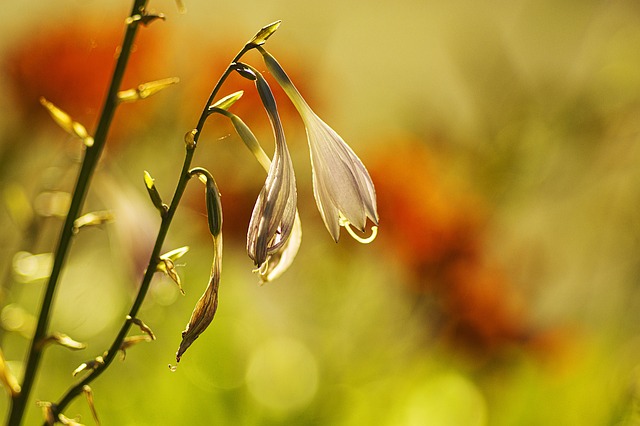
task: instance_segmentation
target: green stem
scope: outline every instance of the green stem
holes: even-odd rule
[[[218,81],[210,95],[198,121],[195,131],[193,144],[187,144],[185,157],[179,179],[169,208],[163,217],[149,261],[137,295],[121,328],[109,349],[103,357],[102,363],[69,389],[54,406],[56,414],[60,414],[70,402],[83,392],[84,387],[91,383],[105,371],[115,358],[133,323],[132,319],[136,318],[147,293],[161,255],[161,250],[176,211],[191,176],[189,172],[197,143],[207,118],[210,114],[208,108],[216,97],[222,85],[233,70],[232,65],[240,59],[245,53],[254,47],[247,45],[237,54]]]
[[[46,335],[50,319],[51,310],[60,276],[69,250],[73,235],[73,225],[82,208],[93,173],[103,150],[111,123],[118,103],[117,96],[131,51],[139,23],[134,20],[127,27],[119,56],[114,69],[113,75],[100,118],[94,137],[94,146],[86,148],[82,165],[77,180],[70,206],[55,253],[54,263],[46,288],[39,314],[36,330],[29,349],[21,391],[12,401],[11,410],[7,425],[12,426],[17,426],[22,423],[28,400],[31,393],[43,353],[42,342]],[[148,0],[135,0],[130,17],[143,13]]]

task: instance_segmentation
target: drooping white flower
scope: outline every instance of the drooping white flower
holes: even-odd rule
[[[301,222],[296,207],[294,224],[288,239],[279,249],[271,253],[261,267],[255,270],[260,274],[260,284],[272,281],[277,278],[289,268],[296,256],[300,246],[302,237],[302,231]],[[246,124],[238,117],[226,111],[225,115],[230,118],[233,125],[236,130],[245,144],[268,174],[271,169],[272,163],[260,145],[257,139]]]
[[[292,231],[296,215],[297,195],[293,165],[288,149],[282,124],[279,117],[275,100],[267,83],[257,71],[248,66],[242,71],[254,73],[256,86],[272,126],[275,139],[275,151],[270,165],[265,183],[259,195],[253,210],[247,234],[247,252],[254,261],[259,270],[263,269],[269,257],[280,250],[288,241]]]
[[[254,272],[258,273],[260,277],[260,285],[274,280],[284,273],[291,265],[296,256],[300,246],[302,237],[302,229],[300,219],[296,208],[293,228],[287,241],[275,251],[268,255],[266,261],[258,268]],[[217,112],[229,118],[239,136],[247,147],[268,174],[271,167],[271,160],[264,151],[261,146],[256,137],[248,126],[237,116],[224,109],[217,108],[213,108],[211,112]]]
[[[368,172],[359,158],[340,136],[332,128],[319,118],[306,102],[276,59],[260,46],[258,50],[262,53],[267,68],[286,93],[298,111],[305,125],[310,151],[313,174],[314,196],[325,225],[335,241],[339,240],[340,226],[345,226],[352,236],[362,242],[367,242],[375,237],[376,227],[372,228],[374,233],[370,239],[361,239],[349,228],[352,225],[363,232],[368,218],[377,226],[378,218],[375,188]]]

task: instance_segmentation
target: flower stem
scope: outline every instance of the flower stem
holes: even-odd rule
[[[82,164],[74,190],[69,210],[62,229],[55,255],[53,267],[48,281],[40,310],[35,333],[30,346],[20,393],[12,401],[11,410],[7,425],[16,426],[21,424],[43,353],[42,341],[46,336],[52,307],[58,282],[68,253],[73,235],[73,225],[82,208],[93,173],[103,150],[111,123],[117,106],[117,94],[120,87],[132,48],[139,22],[133,21],[127,25],[119,56],[117,60],[110,85],[95,134],[93,146],[86,148]],[[148,0],[135,0],[130,16],[142,14]]]
[[[83,388],[103,373],[113,361],[129,331],[147,294],[152,279],[160,259],[162,248],[174,216],[191,175],[189,172],[199,137],[209,114],[208,109],[219,91],[222,85],[232,71],[232,64],[239,60],[243,55],[253,47],[245,46],[236,56],[219,79],[211,93],[204,107],[194,132],[194,144],[186,144],[186,151],[181,172],[169,207],[165,215],[163,215],[161,223],[151,255],[143,278],[136,297],[125,320],[110,347],[103,357],[103,362],[101,363],[81,380],[71,387],[67,391],[54,405],[56,414],[60,414],[70,402],[83,392]]]

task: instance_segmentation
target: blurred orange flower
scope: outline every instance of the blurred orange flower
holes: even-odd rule
[[[6,56],[3,66],[5,72],[9,77],[9,87],[15,107],[31,121],[40,117],[46,117],[46,113],[40,105],[39,98],[44,97],[65,111],[75,120],[85,125],[91,132],[94,128],[112,75],[117,53],[124,31],[122,25],[113,25],[110,19],[104,19],[99,22],[57,22],[53,25],[29,32],[28,36],[16,42]],[[158,48],[161,43],[161,34],[153,30],[151,25],[139,32],[127,69],[121,90],[136,87],[142,83],[166,76],[158,76],[156,69],[161,58]],[[112,126],[116,131],[125,124],[128,129],[145,121],[151,108],[146,102],[141,109],[139,105],[127,105],[122,108],[134,108],[137,120],[122,120]],[[112,22],[122,22],[116,17]]]
[[[366,161],[378,191],[378,201],[382,230],[378,246],[390,251],[410,272],[409,290],[418,295],[430,294],[438,301],[440,321],[439,331],[446,341],[479,359],[496,354],[510,345],[520,345],[533,336],[527,320],[525,307],[519,302],[517,293],[499,266],[492,266],[483,249],[484,230],[488,219],[486,206],[479,197],[446,180],[438,158],[429,150],[423,141],[409,137],[404,140],[389,142],[387,150]]]

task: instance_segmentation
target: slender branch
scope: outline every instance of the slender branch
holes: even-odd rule
[[[105,354],[101,363],[81,380],[71,387],[67,391],[54,406],[56,414],[61,413],[67,405],[83,392],[83,388],[94,380],[106,370],[114,359],[129,331],[145,298],[160,258],[162,247],[176,211],[191,176],[189,172],[199,137],[201,133],[207,118],[210,114],[208,108],[214,100],[223,84],[233,69],[232,65],[236,62],[247,52],[255,47],[247,44],[236,56],[219,79],[211,93],[204,107],[194,131],[194,142],[186,145],[186,153],[179,179],[169,208],[163,217],[147,267],[136,297],[124,322],[109,349]]]
[[[117,106],[117,94],[120,87],[140,21],[132,20],[128,24],[109,88],[95,133],[93,146],[86,148],[82,165],[79,173],[68,213],[62,229],[55,255],[53,267],[47,284],[40,311],[36,330],[29,349],[21,391],[12,401],[11,411],[8,421],[8,426],[16,426],[21,424],[27,404],[40,363],[43,352],[41,341],[46,335],[50,319],[51,310],[54,300],[58,282],[69,250],[73,234],[73,225],[82,208],[93,173],[103,150],[111,123]],[[134,0],[130,17],[142,14],[148,0]]]

